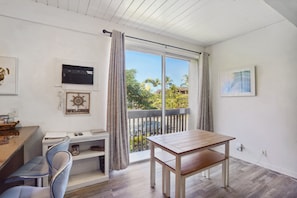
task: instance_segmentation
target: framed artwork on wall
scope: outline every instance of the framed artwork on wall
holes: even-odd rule
[[[256,95],[255,86],[255,66],[251,66],[251,67],[242,68],[233,70],[223,71],[220,74],[220,86],[221,96],[254,96]]]
[[[74,92],[70,91],[72,92],[66,92],[66,103],[65,114],[69,115],[74,114],[90,114],[90,93],[88,92]]]
[[[0,56],[0,94],[3,95],[17,95],[17,59],[13,57],[6,57]]]

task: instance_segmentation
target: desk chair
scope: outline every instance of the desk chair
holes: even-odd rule
[[[72,166],[72,156],[70,152],[66,151],[60,151],[55,154],[52,161],[52,176],[49,187],[22,186],[18,186],[10,188],[0,195],[0,198],[24,198],[28,197],[33,198],[63,198],[66,191],[67,186],[69,178],[70,170]]]
[[[36,179],[37,183],[37,186],[41,187],[42,185],[42,179],[46,177],[51,177],[52,173],[51,174],[52,166],[52,161],[55,154],[60,151],[68,151],[70,140],[70,139],[67,135],[62,141],[52,146],[47,150],[45,158],[44,156],[37,156],[30,160],[13,173],[5,180],[5,183],[29,179]]]

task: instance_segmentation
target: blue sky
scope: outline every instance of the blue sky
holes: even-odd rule
[[[155,79],[157,78],[161,80],[161,67],[162,63],[161,62],[161,56],[152,54],[145,53],[126,50],[126,69],[136,69],[137,73],[136,74],[136,78],[139,82],[143,82],[146,79],[150,78]],[[175,85],[180,86],[183,82],[182,80],[184,75],[189,73],[188,72],[188,68],[189,62],[183,60],[172,58],[167,57],[166,60],[166,76],[170,77],[170,79],[174,81],[173,82]]]

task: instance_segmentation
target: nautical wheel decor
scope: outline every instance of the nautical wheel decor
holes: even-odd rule
[[[66,92],[66,109],[65,113],[68,114],[89,114],[90,112],[90,93],[84,92]]]

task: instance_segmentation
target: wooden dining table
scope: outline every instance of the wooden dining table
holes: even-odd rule
[[[156,147],[164,151],[169,153],[175,157],[176,165],[175,190],[175,196],[180,198],[181,173],[181,157],[187,155],[204,150],[224,145],[224,151],[226,163],[225,170],[225,178],[223,178],[227,187],[229,184],[229,142],[236,138],[212,132],[200,130],[191,130],[189,131],[172,133],[147,137],[150,143],[150,179],[151,187],[154,188],[155,186],[155,169],[156,157],[155,153]]]

